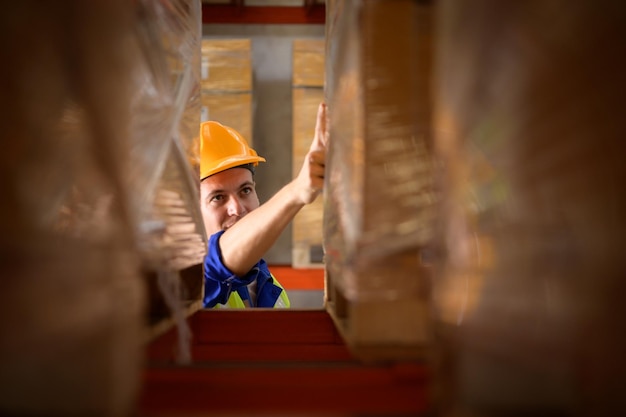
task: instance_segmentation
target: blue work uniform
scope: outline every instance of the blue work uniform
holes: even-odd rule
[[[207,254],[204,259],[204,296],[203,303],[205,308],[221,307],[240,308],[251,307],[282,308],[288,308],[290,303],[285,290],[270,272],[266,263],[262,258],[245,276],[239,277],[232,273],[223,263],[219,240],[224,231],[216,233],[209,238]],[[248,286],[256,280],[256,303],[252,300]]]

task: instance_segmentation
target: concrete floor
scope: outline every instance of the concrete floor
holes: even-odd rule
[[[323,290],[295,290],[291,289],[287,291],[291,304],[291,309],[323,309]]]

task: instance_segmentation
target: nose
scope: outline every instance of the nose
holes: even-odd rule
[[[245,213],[245,208],[239,198],[235,197],[231,197],[228,202],[227,208],[227,212],[229,216],[236,216],[240,217],[244,215]]]

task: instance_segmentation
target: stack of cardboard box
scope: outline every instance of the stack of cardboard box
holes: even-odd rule
[[[293,175],[296,176],[301,168],[314,136],[317,110],[320,103],[324,100],[325,44],[324,39],[302,39],[293,41],[292,103],[293,125],[292,147],[293,155]],[[292,267],[303,267],[322,266],[323,257],[322,240],[323,198],[318,198],[315,202],[304,207],[293,220],[292,237]]]
[[[201,114],[201,121],[214,120],[233,128],[239,132],[252,144],[253,140],[252,98],[252,78],[251,45],[250,39],[203,39],[201,55],[201,86],[202,90],[201,99],[202,103]]]

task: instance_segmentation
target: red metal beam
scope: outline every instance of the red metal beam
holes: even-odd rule
[[[274,6],[246,6],[202,4],[202,24],[214,24],[218,23],[223,24],[325,24],[325,4],[315,4],[304,7]]]
[[[433,414],[427,369],[416,365],[411,368],[396,370],[390,367],[349,364],[338,365],[319,362],[316,366],[294,363],[265,364],[251,363],[241,364],[191,367],[156,367],[145,370],[137,410],[133,415],[142,417],[157,416],[262,415],[325,415],[344,416],[367,415],[425,416]]]

